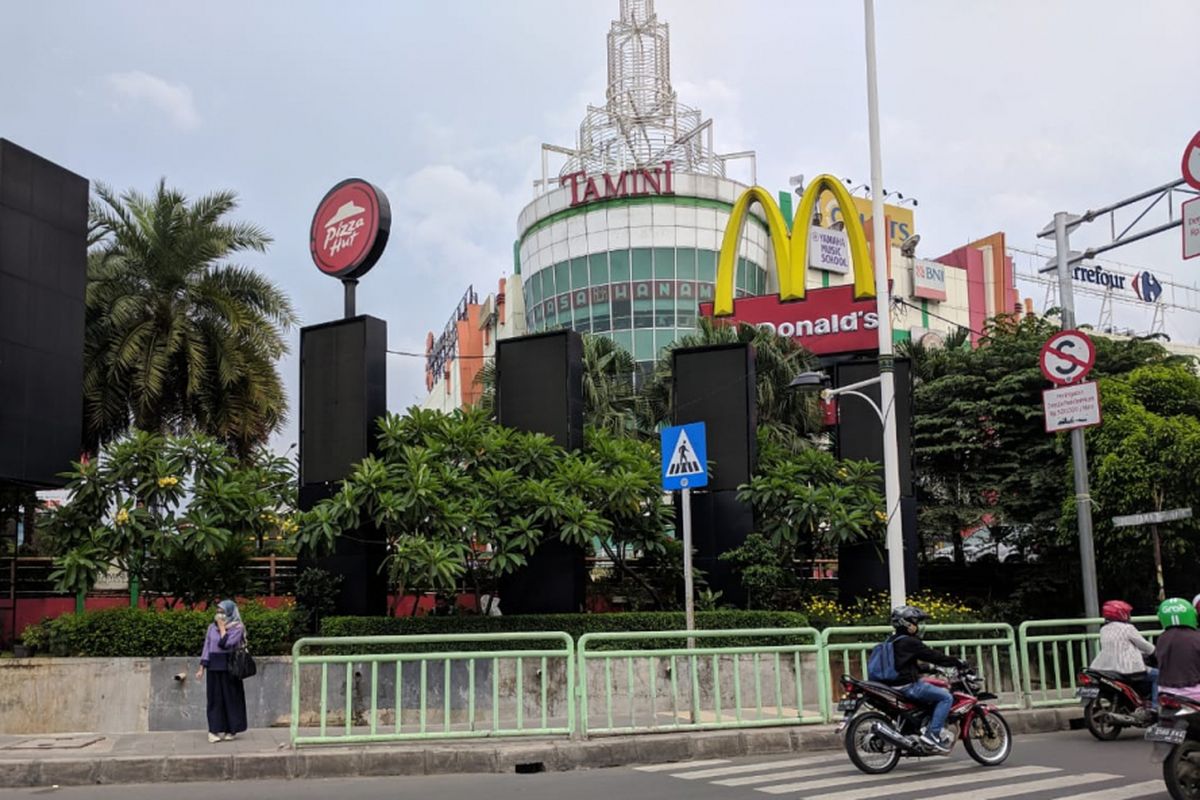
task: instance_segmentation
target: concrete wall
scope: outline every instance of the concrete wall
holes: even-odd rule
[[[203,730],[205,726],[206,687],[194,678],[195,658],[138,659],[38,658],[8,660],[0,668],[0,733],[13,734]],[[565,658],[542,658],[495,659],[481,653],[479,658],[450,660],[406,661],[398,672],[396,663],[380,663],[375,674],[375,705],[379,725],[395,724],[398,675],[403,725],[418,723],[423,705],[429,728],[465,726],[475,730],[517,726],[518,707],[525,727],[539,727],[544,696],[548,725],[565,725],[569,707]],[[604,684],[611,686],[616,728],[636,719],[638,725],[670,723],[672,676],[668,659],[619,658],[606,668],[603,659],[588,660],[587,685],[591,727],[607,727]],[[747,654],[735,665],[728,655],[719,660],[721,709],[731,715],[734,707],[734,672],[739,678],[743,710],[757,707],[756,687],[761,687],[762,705],[775,711],[775,686],[780,686],[786,716],[796,714],[796,672],[793,660],[784,656],[777,674],[773,656],[762,656],[758,668]],[[259,657],[257,675],[245,682],[250,727],[281,726],[290,722],[292,664],[288,657]],[[348,671],[342,663],[327,666],[326,723],[334,727],[345,724],[347,683],[351,692],[351,725],[367,725],[371,708],[372,664],[352,663]],[[305,665],[301,671],[301,725],[319,724],[322,666]],[[710,716],[716,707],[711,657],[700,657],[696,669],[701,711]],[[801,658],[800,680],[806,713],[817,712],[816,662],[810,653]],[[680,710],[690,710],[693,683],[687,659],[677,658],[674,667]]]

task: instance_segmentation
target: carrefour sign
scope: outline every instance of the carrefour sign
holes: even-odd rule
[[[1100,286],[1111,291],[1132,291],[1141,300],[1148,303],[1156,302],[1162,295],[1162,285],[1150,271],[1142,271],[1133,277],[1106,270],[1098,264],[1093,265],[1079,265],[1073,268],[1073,276],[1075,280]]]

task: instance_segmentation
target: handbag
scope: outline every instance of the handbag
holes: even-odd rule
[[[254,676],[257,671],[257,666],[247,647],[244,642],[235,649],[227,654],[227,669],[231,677],[241,680]]]

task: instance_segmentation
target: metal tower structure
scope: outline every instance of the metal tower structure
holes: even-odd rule
[[[549,171],[547,154],[556,153],[568,156],[559,176],[582,170],[596,174],[658,165],[673,160],[676,172],[724,176],[727,160],[748,157],[754,172],[754,152],[719,154],[714,151],[712,119],[704,119],[700,110],[680,103],[671,83],[669,25],[656,17],[653,0],[620,0],[619,18],[613,21],[607,37],[607,78],[606,101],[603,106],[589,105],[574,148],[542,144],[542,180],[534,183],[544,191],[554,188]]]

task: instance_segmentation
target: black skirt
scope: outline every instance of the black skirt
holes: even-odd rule
[[[215,671],[208,669],[206,675],[208,732],[213,734],[245,732],[248,728],[245,695],[243,682],[231,676],[229,672],[223,670]]]

